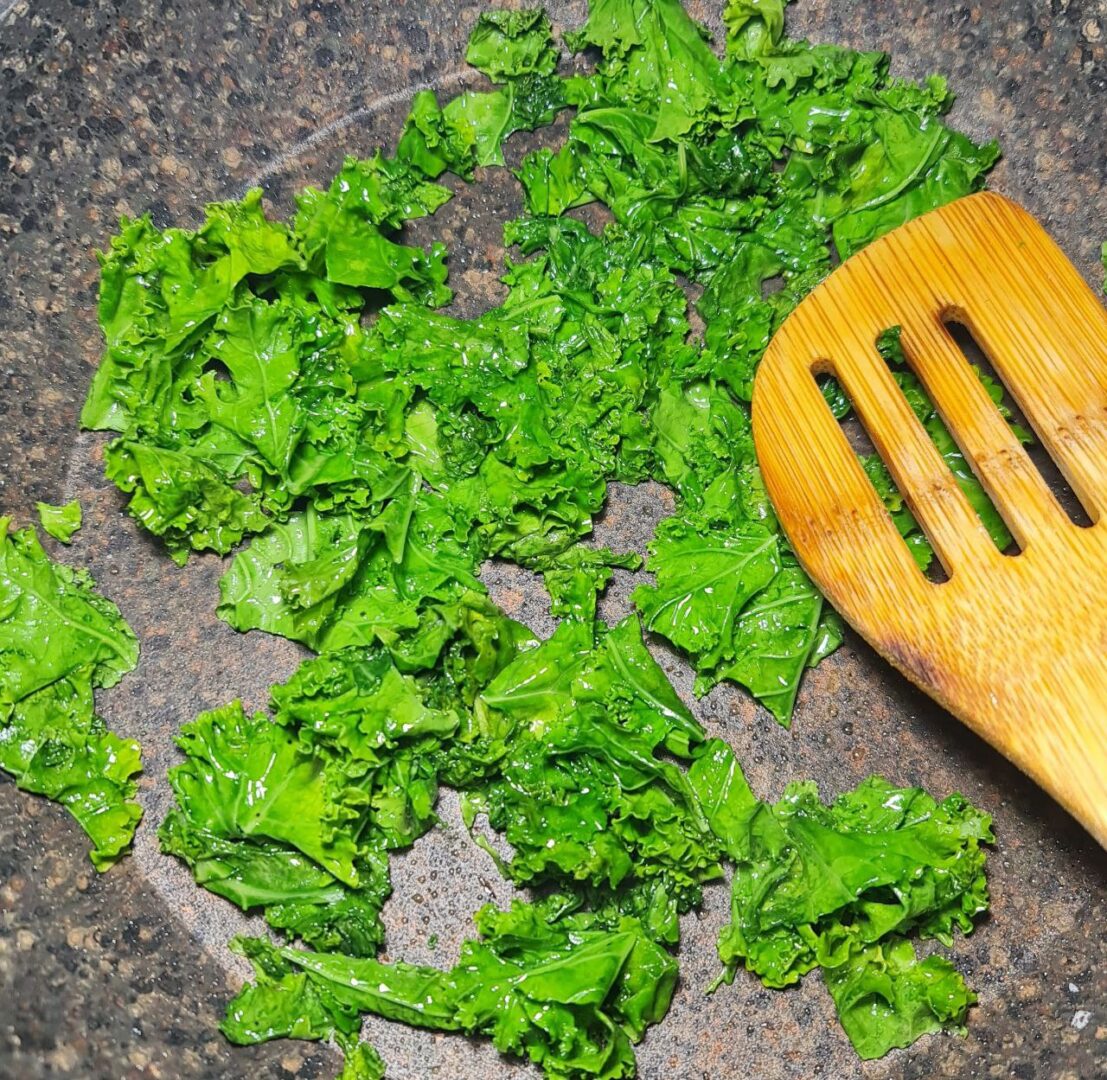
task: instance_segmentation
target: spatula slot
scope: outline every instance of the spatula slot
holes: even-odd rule
[[[950,580],[940,560],[935,557],[928,539],[911,516],[886,466],[877,453],[870,437],[839,382],[831,376],[821,376],[820,383],[824,395],[837,419],[843,435],[862,465],[877,497],[881,499],[890,519],[896,526],[914,560],[928,580],[936,585]],[[839,400],[845,400],[846,411],[840,414],[836,407]],[[896,510],[885,497],[890,493]]]
[[[823,393],[837,419],[844,437],[861,464],[874,492],[921,572],[935,585],[949,580],[949,574],[940,559],[936,558],[930,540],[910,510],[907,502],[892,476],[887,463],[879,454],[869,430],[844,385],[833,374],[819,377]],[[833,368],[831,364],[820,364],[821,369]],[[836,406],[845,401],[845,409]]]
[[[1015,399],[967,324],[967,317],[960,311],[946,312],[943,318],[945,327],[967,361],[985,377],[1002,390],[1002,396],[998,404],[1014,429],[1018,431],[1026,453],[1059,505],[1074,525],[1083,528],[1093,525],[1090,517],[1056,463],[1040,440],[1033,437],[1031,426]]]
[[[1009,554],[1010,535],[1018,542],[1019,550],[1048,545],[1070,524],[1059,504],[1024,450],[1017,431],[1010,426],[979,374],[975,371],[943,322],[952,312],[940,309],[931,313],[920,313],[907,320],[898,342],[897,362],[908,367],[937,413],[925,423],[930,437],[939,445],[962,490],[997,547]]]
[[[949,374],[949,358],[934,355],[933,339],[913,332],[914,326],[906,332],[897,327],[882,332],[876,340],[876,346],[927,435],[938,451],[997,550],[1006,555],[1020,554],[1018,522],[1009,520],[988,489],[988,476],[982,476],[976,471],[959,438],[962,429],[943,412],[941,396],[931,393],[933,368],[927,361],[937,360],[944,365],[943,374]],[[952,359],[957,365],[967,361],[962,355]],[[947,392],[950,384],[942,385]],[[980,384],[987,391],[987,383]]]

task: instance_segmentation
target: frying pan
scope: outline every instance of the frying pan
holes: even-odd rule
[[[175,0],[20,0],[0,5],[0,507],[27,522],[36,499],[82,498],[87,522],[66,559],[89,566],[141,636],[141,667],[99,702],[114,728],[143,742],[147,765],[140,796],[148,811],[133,856],[104,876],[94,874],[80,830],[64,811],[0,782],[0,1077],[330,1077],[338,1062],[326,1047],[283,1041],[245,1050],[229,1047],[215,1029],[223,1004],[243,974],[223,944],[251,922],[197,887],[180,865],[158,854],[153,830],[168,806],[164,770],[177,759],[171,737],[195,713],[240,695],[251,708],[299,662],[295,645],[257,634],[238,635],[214,618],[219,561],[197,557],[179,571],[123,513],[121,498],[100,476],[101,438],[76,434],[76,414],[99,355],[93,250],[105,245],[119,215],[152,212],[158,225],[196,223],[204,200],[233,197],[260,182],[274,210],[285,215],[299,186],[326,183],[346,153],[366,153],[396,137],[412,90],[427,84],[448,95],[479,80],[462,65],[463,43],[482,5],[434,0],[335,2],[225,0],[194,6]],[[646,1080],[803,1077],[961,1076],[1088,1077],[1107,1074],[1107,874],[1102,851],[1002,759],[919,695],[854,637],[804,683],[792,731],[781,729],[734,687],[720,687],[695,707],[710,732],[732,741],[758,794],[775,799],[788,779],[815,777],[829,797],[874,772],[942,794],[958,789],[995,816],[998,846],[989,863],[994,914],[951,954],[981,996],[966,1039],[931,1037],[878,1063],[859,1064],[814,976],[789,993],[770,992],[748,977],[705,998],[716,969],[713,939],[726,918],[726,886],[710,888],[703,912],[685,920],[681,987],[670,1014],[638,1051]],[[978,0],[971,6],[950,0],[800,0],[791,14],[792,33],[892,52],[902,75],[947,72],[961,97],[953,122],[976,138],[999,137],[1007,154],[992,183],[1038,215],[1090,279],[1098,280],[1097,246],[1107,235],[1107,13],[1093,0]],[[442,964],[452,960],[479,904],[511,895],[490,862],[465,836],[454,801],[443,798],[441,828],[394,862],[395,895],[386,910],[388,958]],[[446,240],[460,312],[471,315],[497,301],[500,222],[519,210],[518,190],[501,169],[413,230],[415,242]],[[488,1044],[372,1021],[366,1027],[397,1079],[489,1080],[538,1074],[500,1058]],[[599,531],[605,542],[640,549],[671,506],[662,488],[615,489]],[[552,627],[525,574],[494,567],[486,577],[497,601],[543,634]],[[680,691],[690,697],[690,669],[659,646],[657,654]],[[579,23],[584,3],[549,4],[558,25]],[[627,610],[628,580],[620,579],[605,602],[608,616]],[[717,27],[720,2],[690,4],[696,16]],[[511,163],[533,144],[519,137],[508,144]]]

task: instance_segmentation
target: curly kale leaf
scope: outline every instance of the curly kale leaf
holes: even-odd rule
[[[391,891],[387,852],[408,847],[434,824],[443,744],[464,734],[476,695],[531,639],[480,596],[456,605],[450,639],[427,667],[413,673],[399,669],[388,650],[379,645],[345,648],[305,662],[286,683],[271,688],[272,719],[261,713],[249,718],[239,702],[205,714],[183,728],[179,742],[187,761],[169,771],[177,802],[159,833],[163,850],[187,862],[199,884],[247,910],[261,910],[271,926],[320,950],[336,949],[352,955],[374,955],[384,936],[378,913]]]
[[[20,788],[57,800],[71,812],[94,843],[90,856],[97,869],[105,870],[129,849],[142,810],[134,800],[136,789],[134,777],[142,768],[138,743],[112,734],[94,708],[93,689],[113,686],[138,663],[138,641],[114,604],[96,592],[88,573],[50,560],[32,528],[9,532],[9,519],[0,517],[0,768],[12,775]]]
[[[771,986],[789,985],[814,966],[832,966],[852,951],[897,932],[914,929],[950,944],[955,927],[967,933],[987,904],[983,844],[991,842],[990,819],[956,794],[939,803],[918,788],[899,789],[873,776],[829,806],[821,803],[813,783],[791,784],[782,800],[773,806],[763,804],[723,838],[738,868],[734,879],[731,923],[720,938],[720,953],[731,976],[741,962]],[[693,787],[704,776],[697,761],[692,774]]]
[[[555,555],[531,560],[527,564],[529,569],[540,571],[551,598],[550,614],[554,617],[592,623],[596,617],[597,602],[611,579],[614,569],[636,570],[641,567],[643,559],[635,553],[617,554],[606,548],[599,549],[577,546]]]
[[[964,1035],[968,1008],[978,1000],[949,960],[934,954],[918,961],[910,941],[893,937],[852,954],[839,966],[824,969],[824,981],[833,999],[844,1029],[859,1056],[864,1059],[880,1058],[894,1048],[908,1046],[925,1034],[942,1030]]]
[[[609,630],[574,620],[563,622],[551,638],[505,667],[477,701],[487,727],[495,732],[495,774],[466,792],[464,810],[470,827],[482,813],[513,849],[509,861],[494,855],[502,872],[518,884],[550,882],[581,896],[609,896],[617,910],[640,912],[650,908],[649,930],[662,940],[676,942],[676,916],[698,903],[702,884],[719,875],[719,850],[684,772],[666,756],[692,757],[705,736],[643,644],[639,622],[633,616]]]
[[[481,71],[496,83],[528,75],[550,76],[557,68],[558,54],[552,39],[552,25],[543,9],[526,9],[515,11],[493,9],[482,12],[470,36],[465,58],[467,63]]]
[[[878,1057],[930,1030],[959,1030],[973,997],[950,962],[935,956],[918,962],[906,934],[915,933],[951,944],[956,928],[967,934],[988,905],[984,845],[993,841],[989,817],[955,794],[939,803],[919,788],[897,788],[875,775],[826,806],[813,783],[791,784],[777,805],[762,803],[753,796],[730,747],[714,740],[691,766],[690,782],[736,870],[732,884],[731,921],[720,934],[718,949],[728,983],[743,964],[770,987],[785,987],[820,966],[849,1037],[862,1057]]]
[[[516,901],[507,912],[486,907],[475,916],[481,939],[464,943],[458,965],[448,970],[276,947],[257,939],[237,939],[234,947],[254,964],[256,979],[230,1004],[222,1029],[235,1042],[248,1044],[283,1035],[318,1039],[333,1034],[348,1042],[360,1026],[360,1015],[370,1013],[424,1028],[488,1035],[499,1051],[534,1061],[551,1080],[614,1079],[636,1075],[632,1045],[667,1011],[676,983],[676,963],[644,934],[636,919],[624,918],[608,928],[585,914],[558,916],[557,898],[541,907]]]

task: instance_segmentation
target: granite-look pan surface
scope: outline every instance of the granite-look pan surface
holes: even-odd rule
[[[76,414],[98,357],[93,249],[105,244],[119,214],[152,211],[157,222],[194,224],[203,201],[234,196],[258,181],[282,214],[303,182],[326,183],[345,152],[362,153],[395,136],[412,89],[427,82],[448,91],[476,78],[462,69],[463,42],[482,4],[436,0],[344,3],[138,0],[19,0],[0,4],[0,506],[27,522],[35,500],[81,496],[88,519],[68,558],[89,565],[142,637],[141,668],[100,701],[113,727],[143,740],[148,768],[140,791],[148,816],[131,859],[99,877],[86,859],[84,836],[64,811],[0,782],[0,1077],[328,1077],[338,1060],[327,1048],[289,1042],[235,1050],[214,1027],[242,973],[222,945],[244,921],[156,851],[154,828],[165,811],[173,733],[196,712],[240,694],[251,706],[299,660],[295,646],[258,635],[239,636],[214,618],[218,561],[198,558],[180,572],[134,526],[99,473],[100,439],[76,434]],[[681,987],[668,1020],[651,1031],[638,1055],[645,1080],[804,1077],[1094,1077],[1107,1075],[1107,856],[1003,760],[924,699],[854,638],[805,682],[792,731],[782,730],[737,691],[719,688],[695,707],[711,732],[733,742],[758,793],[774,797],[790,778],[816,777],[829,797],[873,771],[942,794],[958,789],[994,814],[999,844],[989,863],[994,914],[951,952],[980,996],[966,1039],[931,1037],[878,1063],[859,1064],[815,975],[794,992],[769,992],[745,977],[709,998],[701,992],[715,972],[713,938],[726,917],[726,887],[711,889],[703,913],[685,920]],[[1102,0],[879,0],[799,0],[790,16],[793,33],[893,52],[898,74],[946,72],[960,95],[954,122],[978,138],[999,137],[1007,153],[992,183],[1038,214],[1089,278],[1098,282],[1097,249],[1107,233],[1107,6]],[[510,895],[491,864],[465,837],[453,803],[444,799],[442,829],[394,863],[395,894],[387,910],[389,957],[442,964],[452,959],[478,904]],[[503,172],[460,194],[429,227],[449,245],[460,310],[474,312],[495,299],[500,220],[519,207],[514,183]],[[488,1045],[373,1021],[366,1027],[399,1080],[480,1080],[538,1075],[500,1059]],[[602,531],[612,542],[641,548],[670,503],[662,490],[614,491]],[[528,574],[494,571],[487,578],[498,600],[543,633],[551,623]],[[657,650],[682,694],[691,686],[686,664]],[[550,4],[561,25],[580,21],[582,2]],[[626,609],[625,577],[606,601],[609,615]],[[719,1],[690,5],[716,26]]]

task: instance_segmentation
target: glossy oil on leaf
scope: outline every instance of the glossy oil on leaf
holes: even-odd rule
[[[79,501],[74,500],[64,505],[54,505],[39,501],[36,505],[43,530],[63,544],[69,544],[76,533],[82,526],[82,509]]]
[[[993,842],[989,817],[955,794],[939,803],[918,788],[896,788],[880,777],[871,777],[827,806],[820,802],[814,783],[792,784],[775,806],[755,799],[729,746],[715,739],[692,766],[689,779],[730,859],[734,862],[730,922],[721,933],[717,947],[725,968],[720,980],[730,982],[742,965],[771,987],[789,986],[819,966],[848,1036],[862,1058],[876,1058],[933,1030],[962,1031],[966,1012],[976,999],[950,961],[935,954],[919,961],[906,934],[913,932],[951,945],[956,928],[968,934],[988,904],[983,845]]]
[[[135,776],[142,768],[138,743],[113,734],[95,711],[93,689],[113,686],[138,663],[138,641],[115,605],[97,592],[88,573],[50,560],[32,528],[9,532],[9,519],[0,517],[0,766],[23,789],[58,801],[70,811],[94,843],[89,855],[97,869],[105,870],[129,848],[142,811],[135,799]]]

